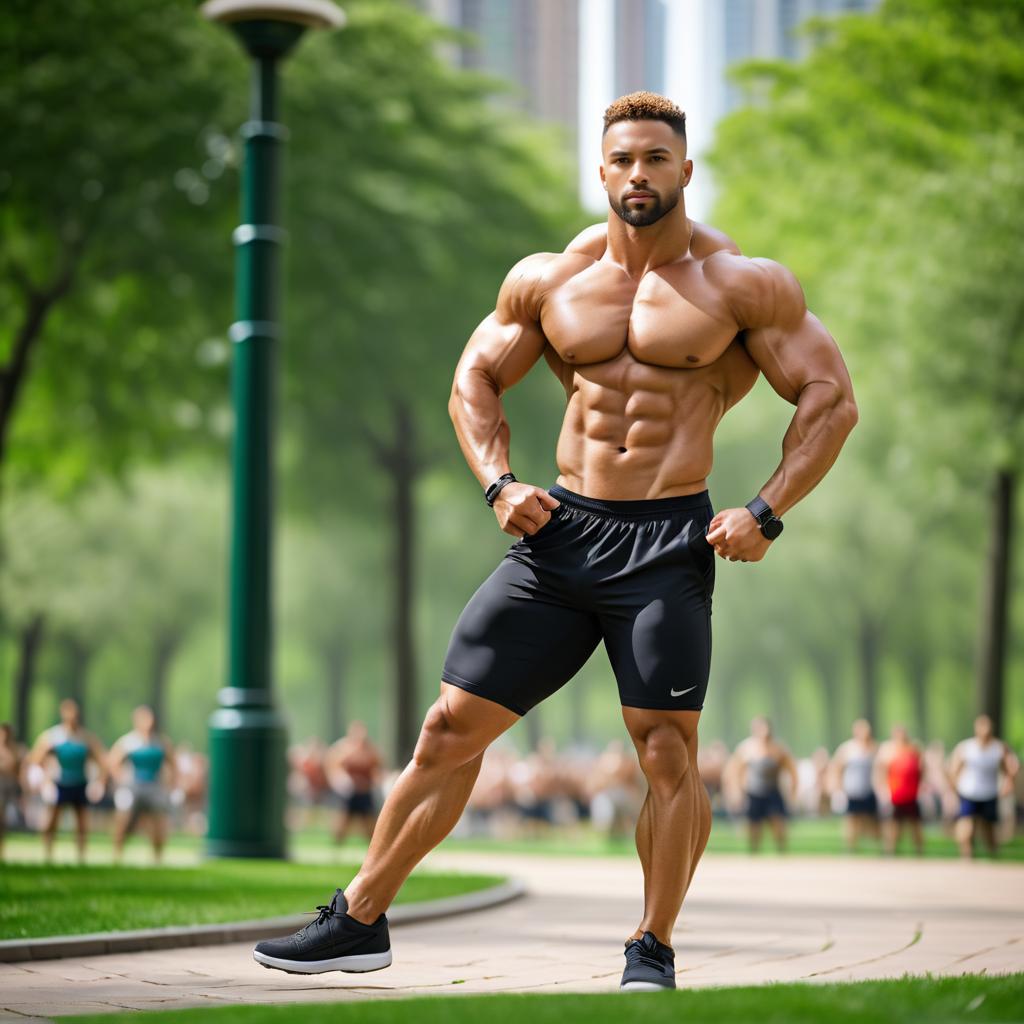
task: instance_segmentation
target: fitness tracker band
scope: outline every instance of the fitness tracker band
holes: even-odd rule
[[[782,520],[775,516],[771,508],[765,500],[758,495],[745,506],[751,513],[758,523],[763,536],[770,540],[776,539],[782,532],[784,527]]]
[[[501,490],[508,484],[516,481],[516,477],[510,472],[504,474],[488,486],[485,491],[485,499],[488,505],[492,507]]]

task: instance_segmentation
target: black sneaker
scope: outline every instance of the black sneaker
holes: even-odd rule
[[[369,926],[347,915],[347,903],[343,890],[339,888],[328,906],[318,906],[319,916],[291,936],[258,942],[253,951],[254,960],[266,967],[301,974],[323,973],[328,971],[365,972],[387,968],[392,962],[387,921],[383,913]]]
[[[658,991],[676,988],[674,961],[674,952],[672,948],[659,942],[651,931],[643,932],[642,938],[627,941],[625,948],[626,967],[620,985],[620,991]]]

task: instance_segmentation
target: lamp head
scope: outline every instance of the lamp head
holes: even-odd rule
[[[297,42],[307,28],[329,29],[342,27],[345,23],[345,13],[330,0],[209,0],[200,7],[201,14],[209,20],[223,23],[233,30],[252,57],[283,57]]]

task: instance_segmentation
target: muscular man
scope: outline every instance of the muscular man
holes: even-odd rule
[[[463,453],[494,511],[499,527],[516,539],[501,562],[471,599],[455,627],[443,670],[440,696],[428,712],[412,759],[388,796],[362,869],[307,928],[291,938],[257,944],[256,960],[288,971],[370,970],[392,962],[384,913],[412,868],[456,825],[488,744],[577,673],[602,638],[616,675],[623,715],[649,786],[635,835],[645,877],[644,912],[627,945],[623,989],[675,988],[671,932],[710,829],[710,807],[696,769],[697,727],[708,681],[714,556],[750,563],[763,559],[785,513],[823,478],[857,419],[849,377],[833,339],[807,308],[793,274],[770,260],[744,258],[732,240],[687,218],[683,196],[693,170],[686,155],[685,114],[663,97],[641,92],[621,98],[606,110],[600,173],[610,204],[606,232],[589,232],[565,253],[530,255],[510,270],[493,310],[473,333],[456,369],[449,408]],[[724,413],[750,390],[761,371],[796,411],[783,440],[783,460],[750,504],[713,513],[706,489],[714,432]],[[549,490],[510,478],[509,429],[501,399],[542,357],[565,388],[566,412],[556,451],[559,477]]]

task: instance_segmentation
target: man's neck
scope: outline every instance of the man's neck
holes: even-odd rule
[[[606,253],[603,258],[620,266],[630,276],[638,279],[652,269],[676,261],[687,254],[691,239],[691,224],[686,215],[684,200],[682,196],[676,206],[667,214],[653,224],[645,227],[635,227],[626,223],[613,211],[609,211]]]

